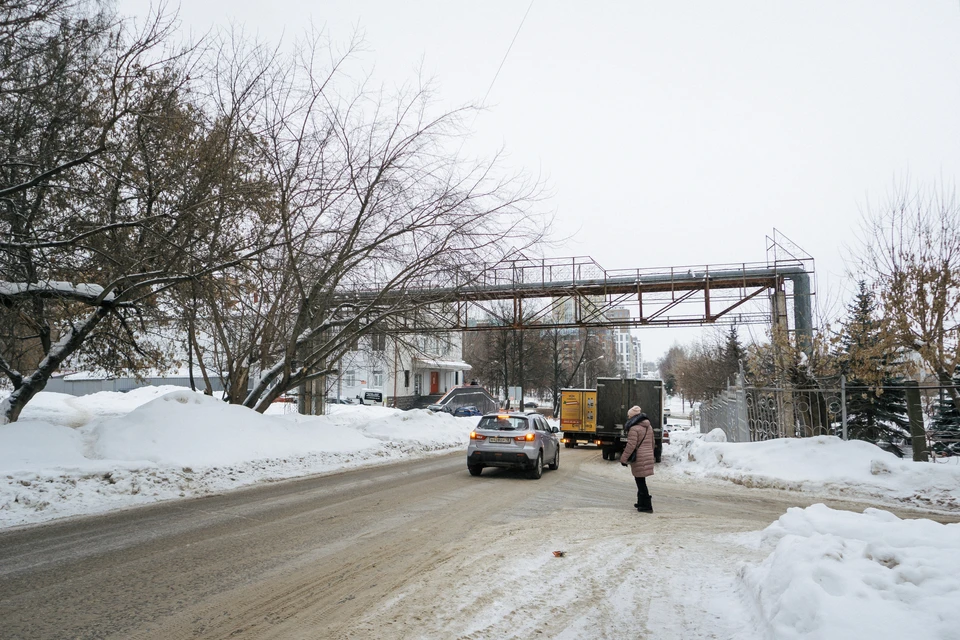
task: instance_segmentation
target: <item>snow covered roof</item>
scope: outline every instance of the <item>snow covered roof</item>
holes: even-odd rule
[[[0,281],[0,296],[10,297],[27,294],[56,295],[78,299],[94,300],[103,293],[103,287],[99,285],[86,283],[74,284],[69,282],[52,280],[32,283]],[[105,301],[110,301],[115,298],[112,292],[105,296]]]
[[[469,371],[473,367],[464,361],[450,361],[435,359],[416,357],[414,362],[424,368],[428,368],[453,371]]]

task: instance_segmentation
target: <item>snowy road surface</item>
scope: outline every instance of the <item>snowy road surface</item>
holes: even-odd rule
[[[321,477],[269,484],[212,497],[161,504],[0,533],[0,614],[4,638],[509,638],[761,638],[735,578],[740,562],[758,563],[768,552],[758,550],[758,533],[791,507],[819,502],[860,511],[865,507],[792,492],[757,489],[693,478],[660,467],[651,484],[656,514],[634,512],[634,486],[628,473],[593,449],[562,450],[561,468],[534,482],[512,472],[489,469],[478,479],[467,475],[462,453]]]

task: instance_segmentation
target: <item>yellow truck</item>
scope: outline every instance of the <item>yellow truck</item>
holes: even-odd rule
[[[596,442],[597,408],[597,389],[562,389],[561,393],[560,412],[560,429],[563,435],[562,441],[567,448],[575,447],[578,443],[591,444]]]

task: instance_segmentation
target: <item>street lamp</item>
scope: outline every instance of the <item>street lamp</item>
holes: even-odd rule
[[[587,386],[587,365],[593,362],[595,362],[603,359],[605,355],[601,355],[598,357],[590,360],[583,363],[583,388],[585,389]]]

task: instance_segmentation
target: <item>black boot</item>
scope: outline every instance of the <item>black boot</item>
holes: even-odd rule
[[[638,508],[638,512],[647,513],[653,513],[652,504],[652,500],[650,496],[647,496],[640,499]]]

